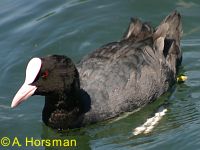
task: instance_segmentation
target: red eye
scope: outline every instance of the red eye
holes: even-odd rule
[[[48,77],[49,73],[47,70],[42,74],[42,76],[41,77],[45,79]]]

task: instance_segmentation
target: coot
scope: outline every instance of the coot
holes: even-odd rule
[[[181,63],[182,57],[182,53],[180,47],[180,38],[182,31],[180,14],[176,11],[174,11],[162,21],[160,25],[155,29],[147,23],[143,23],[140,19],[132,18],[128,28],[123,37],[120,41],[107,44],[101,47],[82,59],[78,65],[74,64],[71,59],[65,56],[55,55],[39,58],[32,58],[28,64],[26,71],[26,78],[24,83],[13,99],[11,107],[15,107],[32,95],[41,95],[45,96],[45,104],[42,115],[42,119],[46,125],[56,129],[65,129],[79,127],[83,125],[105,120],[116,117],[125,112],[129,112],[142,107],[148,104],[164,93],[176,82],[176,78],[178,67]]]

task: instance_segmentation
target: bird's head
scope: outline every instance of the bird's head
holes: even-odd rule
[[[71,59],[65,56],[57,55],[51,55],[53,56],[49,56],[41,58],[32,58],[29,62],[26,69],[26,76],[24,84],[22,86],[16,94],[12,102],[11,107],[15,107],[33,95],[41,95],[46,96],[50,94],[57,94],[57,95],[64,92],[66,93],[70,93],[78,89],[80,89],[79,78],[78,72],[74,64]]]

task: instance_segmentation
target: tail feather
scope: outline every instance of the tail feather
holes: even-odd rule
[[[182,33],[182,29],[181,18],[180,14],[176,11],[174,11],[164,19],[157,28],[154,29],[152,26],[147,23],[143,23],[140,19],[136,18],[131,18],[131,21],[127,30],[124,35],[122,40],[129,40],[133,43],[134,43],[147,39],[152,39],[153,43],[153,46],[154,50],[158,52],[159,56],[160,57],[164,57],[160,59],[164,59],[167,60],[169,64],[176,66],[180,65],[182,60],[182,54],[180,46],[180,40]]]
[[[128,28],[123,37],[123,39],[129,39],[133,41],[131,42],[139,41],[144,39],[150,36],[150,34],[151,36],[154,30],[149,24],[150,23],[143,23],[140,19],[136,18],[131,18],[131,21]]]
[[[181,18],[180,14],[176,11],[175,11],[170,14],[170,15],[166,17],[156,29],[156,30],[153,35],[154,47],[158,52],[163,55],[167,63],[174,72],[176,72],[176,68],[181,64],[182,58],[182,54],[180,46],[180,40],[182,33],[182,29]]]
[[[153,36],[154,38],[155,39],[156,39],[161,36],[168,39],[173,39],[175,40],[177,45],[180,46],[180,40],[182,33],[182,29],[181,18],[180,14],[176,11],[175,11],[170,14],[170,15],[165,18],[157,28]]]

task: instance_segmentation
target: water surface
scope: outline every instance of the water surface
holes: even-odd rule
[[[48,138],[77,139],[77,147],[72,149],[95,149],[99,150],[116,149],[125,150],[129,149],[144,150],[160,150],[179,149],[183,150],[194,149],[199,149],[200,143],[200,48],[200,1],[172,0],[164,1],[154,0],[150,1],[140,0],[58,0],[0,0],[0,7],[0,68],[0,138],[6,136],[10,138],[18,137],[20,141],[24,141],[26,137],[33,137],[36,139]],[[183,21],[183,37],[181,42],[183,53],[183,60],[181,72],[187,75],[189,79],[185,83],[176,85],[173,91],[163,96],[154,103],[148,106],[136,113],[117,121],[100,123],[83,128],[62,133],[58,133],[50,129],[43,124],[41,120],[41,114],[44,103],[44,97],[38,96],[34,96],[15,109],[10,109],[10,104],[15,93],[23,82],[25,75],[25,67],[30,58],[37,56],[43,56],[51,54],[61,54],[69,56],[76,62],[92,51],[100,46],[109,42],[119,40],[128,26],[129,18],[133,16],[137,16],[144,20],[151,21],[153,25],[157,25],[165,16],[175,8],[181,13]],[[159,106],[165,104],[168,110],[168,112],[151,134],[145,135],[133,136],[132,132],[134,128],[141,124],[156,111]],[[59,147],[27,147],[23,145],[22,147],[2,147],[0,143],[0,149],[35,149],[39,150],[50,149],[63,149]]]

